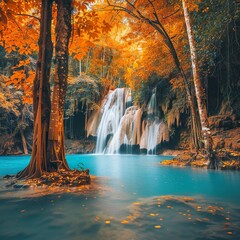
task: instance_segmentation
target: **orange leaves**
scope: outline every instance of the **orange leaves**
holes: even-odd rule
[[[8,20],[15,20],[14,16],[15,12],[13,11],[16,11],[18,7],[15,1],[11,0],[2,0],[4,1],[0,2],[0,32],[4,30],[5,29],[8,22]]]
[[[24,70],[20,70],[18,71],[14,71],[13,75],[11,76],[9,82],[8,80],[7,84],[12,84],[16,87],[15,88],[19,89],[21,86],[22,81],[26,78],[26,76],[24,72]]]
[[[102,29],[102,33],[108,33],[111,29],[111,25],[104,20],[103,20],[101,28]]]
[[[4,12],[0,9],[0,24],[6,25],[7,23],[7,18]]]
[[[74,58],[78,60],[80,60],[84,57],[84,53],[78,53],[74,55]]]
[[[99,31],[100,26],[99,23],[101,22],[97,13],[93,11],[84,11],[82,12],[78,12],[75,17],[75,30],[78,36],[88,35],[87,36],[91,39],[89,40],[93,39],[93,40],[97,38],[100,32]]]
[[[40,12],[36,8],[40,4],[32,0],[25,1],[11,0],[0,1],[0,45],[4,46],[7,52],[17,51],[21,54],[25,54],[27,55],[32,53],[37,50],[37,46],[38,32],[39,22],[35,16],[31,17],[31,14],[37,14]]]
[[[74,26],[73,31],[73,35],[72,42],[70,46],[70,53],[74,55],[74,59],[75,58],[79,60],[83,58],[88,51],[90,47],[95,46],[100,40],[103,36],[103,34],[107,34],[111,29],[111,25],[105,20],[106,16],[106,12],[101,14],[94,11],[94,7],[93,0],[87,0],[79,2],[75,1],[74,6],[75,10],[73,16],[74,21],[73,26]]]
[[[17,5],[16,7],[16,2],[15,2],[12,0],[3,0],[3,2],[5,2],[8,9],[16,9]]]
[[[187,6],[190,12],[191,11],[198,11],[199,10],[198,7],[198,3],[202,2],[200,1],[202,0],[194,0],[196,1],[188,0],[184,0],[187,5]]]
[[[69,48],[70,54],[72,54],[74,58],[80,60],[86,55],[90,48],[96,46],[90,41],[85,39],[78,36],[77,37],[76,35],[74,40],[70,45],[70,50]]]
[[[23,94],[22,98],[24,103],[31,103],[32,101],[32,89],[33,83],[35,76],[35,72],[31,70],[26,71],[25,69],[28,64],[30,64],[30,60],[28,59],[26,60],[20,60],[18,64],[14,67],[13,68],[14,70],[12,75],[6,82],[7,85],[13,85],[15,89],[24,91],[23,92]]]

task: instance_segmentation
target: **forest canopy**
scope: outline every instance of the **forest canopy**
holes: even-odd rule
[[[159,1],[145,0],[129,1],[101,0],[97,1],[89,0],[74,0],[69,9],[69,29],[66,52],[67,58],[64,68],[64,86],[56,91],[64,92],[62,101],[58,107],[58,114],[65,123],[71,122],[76,115],[84,119],[84,128],[76,135],[86,136],[86,123],[92,112],[99,108],[101,101],[109,90],[119,87],[131,88],[134,104],[143,107],[149,100],[153,88],[158,88],[158,104],[168,125],[178,127],[180,119],[189,119],[185,125],[192,130],[192,144],[195,149],[202,148],[208,137],[202,129],[209,129],[209,126],[201,126],[206,123],[207,115],[215,114],[240,115],[239,102],[239,63],[238,59],[239,47],[239,2],[235,0],[202,1],[198,0],[194,1],[167,0]],[[27,153],[33,149],[28,142],[32,140],[33,120],[36,120],[36,111],[38,103],[36,79],[38,79],[38,65],[42,41],[41,34],[44,14],[48,14],[49,20],[47,27],[50,38],[46,40],[46,54],[49,58],[45,75],[48,80],[44,83],[47,102],[45,106],[49,105],[54,95],[58,70],[58,45],[62,37],[58,26],[60,1],[39,1],[1,0],[0,5],[0,51],[1,61],[0,65],[1,133],[8,139],[7,143],[0,143],[1,154],[5,154],[14,147]],[[193,66],[193,54],[190,39],[193,35],[197,70],[201,92],[198,100],[196,84]],[[51,12],[43,13],[43,3],[51,7]],[[53,106],[46,113],[49,119],[46,124],[51,126],[50,113]],[[206,113],[203,119],[199,113],[202,107]],[[66,129],[70,136],[74,137],[70,129]],[[186,16],[190,21],[188,29]]]

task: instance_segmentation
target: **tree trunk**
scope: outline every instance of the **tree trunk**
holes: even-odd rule
[[[57,2],[58,3],[57,10],[56,37],[56,45],[55,49],[56,55],[55,74],[54,79],[54,88],[52,100],[52,105],[50,118],[49,137],[48,149],[49,169],[52,171],[57,171],[61,169],[69,170],[65,157],[64,142],[64,108],[66,93],[67,86],[68,68],[68,50],[69,40],[71,33],[71,20],[72,0],[62,0]]]
[[[34,80],[33,93],[34,128],[33,142],[32,149],[32,156],[29,165],[22,171],[17,174],[17,178],[32,178],[41,176],[42,172],[47,170],[47,160],[46,156],[47,150],[47,143],[49,122],[50,110],[50,91],[49,78],[51,65],[52,53],[51,29],[52,9],[52,0],[42,0],[41,7],[41,20],[40,25],[39,48],[39,52],[37,64],[36,69],[36,76]]]
[[[209,161],[209,167],[212,168],[217,168],[217,163],[213,153],[213,142],[210,129],[209,126],[207,114],[206,99],[205,92],[203,86],[203,84],[200,77],[200,71],[197,56],[196,46],[193,31],[189,14],[185,0],[182,0],[183,9],[184,11],[184,15],[189,43],[191,56],[192,66],[193,76],[195,91],[198,107],[202,133],[207,158]]]
[[[193,145],[196,151],[198,151],[201,146],[201,135],[199,117],[197,113],[196,107],[195,104],[195,99],[193,94],[191,94],[190,87],[187,78],[181,65],[175,48],[170,37],[169,36],[164,27],[158,19],[157,18],[157,22],[159,26],[151,22],[149,24],[153,26],[159,33],[164,38],[164,42],[165,44],[168,48],[174,61],[174,63],[177,69],[183,80],[188,102],[189,104],[191,116],[191,121],[192,135]]]
[[[92,48],[90,47],[88,51],[88,53],[86,63],[86,67],[85,72],[87,75],[88,72],[90,61],[91,52]]]
[[[23,147],[23,151],[26,156],[28,153],[28,151],[26,139],[24,135],[23,129],[20,127],[19,131],[21,136],[22,143]]]

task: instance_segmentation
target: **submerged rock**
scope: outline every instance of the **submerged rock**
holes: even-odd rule
[[[3,179],[7,179],[12,178],[15,176],[13,175],[8,175],[8,174],[4,176]]]
[[[30,187],[30,185],[28,184],[19,184],[17,183],[13,185],[14,188],[21,189],[26,189]]]

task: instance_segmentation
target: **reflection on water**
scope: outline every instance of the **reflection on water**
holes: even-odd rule
[[[88,189],[71,192],[67,189],[59,191],[54,194],[41,196],[41,194],[35,195],[33,190],[14,191],[1,188],[0,197],[0,239],[34,240],[43,239],[66,239],[70,240],[81,239],[85,240],[106,239],[122,240],[129,239],[197,239],[238,239],[240,235],[240,194],[238,190],[240,183],[240,174],[236,172],[212,171],[201,169],[163,167],[159,165],[160,157],[135,156],[70,155],[67,160],[72,168],[76,167],[79,162],[83,162],[85,166],[90,169],[91,173],[99,177],[93,180],[93,185]],[[15,173],[24,167],[30,159],[26,157],[8,158],[1,157],[0,162],[0,176],[9,173]]]

